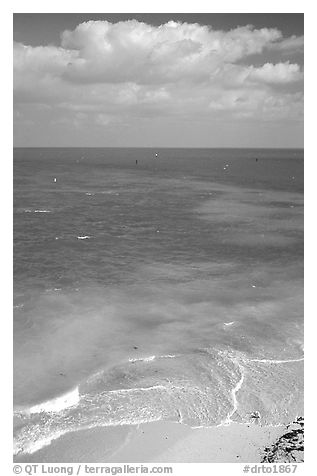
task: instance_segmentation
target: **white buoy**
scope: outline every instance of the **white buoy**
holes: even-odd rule
[[[55,176],[54,181],[55,184],[57,182],[57,178]]]

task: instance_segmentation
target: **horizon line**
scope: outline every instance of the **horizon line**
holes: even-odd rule
[[[198,149],[239,149],[243,150],[248,149],[252,150],[256,149],[281,150],[304,150],[304,147],[251,147],[210,147],[212,146],[204,147],[194,147],[162,146],[13,146],[13,149],[17,149],[21,148],[28,149],[47,148],[51,149],[66,148],[81,149],[85,148],[90,149]]]

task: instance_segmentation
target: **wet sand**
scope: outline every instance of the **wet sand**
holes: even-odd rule
[[[69,433],[54,441],[48,446],[30,455],[17,456],[14,461],[21,462],[41,462],[45,463],[62,462],[135,463],[139,462],[204,463],[260,462],[262,457],[264,448],[273,443],[285,432],[286,425],[275,427],[271,426],[263,427],[253,423],[247,424],[232,423],[226,426],[203,428],[192,428],[184,424],[162,421],[133,426],[122,426],[98,428]]]

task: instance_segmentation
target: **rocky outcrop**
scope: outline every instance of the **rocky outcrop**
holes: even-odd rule
[[[266,463],[277,462],[284,462],[291,463],[304,461],[304,417],[300,417],[294,422],[287,426],[287,432],[283,435],[272,445],[264,449],[261,463],[262,462]]]

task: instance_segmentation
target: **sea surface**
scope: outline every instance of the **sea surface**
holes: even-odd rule
[[[163,420],[180,421],[193,427],[229,424],[233,421],[269,425],[287,423],[303,413],[303,150],[259,149],[204,149],[14,148],[14,410],[15,453],[21,455],[34,452],[65,433],[86,428]]]

